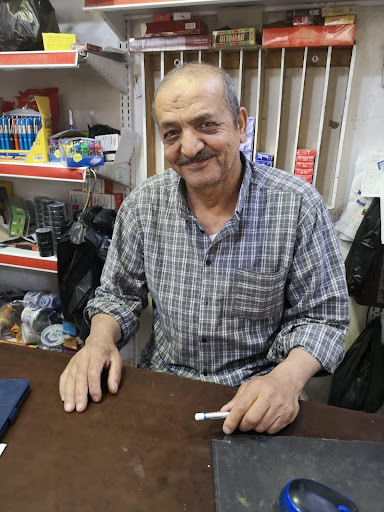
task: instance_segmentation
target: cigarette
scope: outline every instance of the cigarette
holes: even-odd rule
[[[200,412],[195,414],[195,420],[197,421],[209,419],[222,419],[226,418],[229,414],[230,411],[220,412],[221,411],[217,412]]]

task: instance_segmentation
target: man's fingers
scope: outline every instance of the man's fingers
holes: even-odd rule
[[[122,359],[119,353],[116,350],[116,353],[112,355],[111,360],[108,377],[108,388],[110,393],[115,394],[117,393],[121,378],[122,364]]]
[[[66,368],[67,372],[64,383],[64,408],[66,412],[71,412],[75,409],[76,405],[75,398],[75,387],[76,369],[76,365],[72,361],[69,366]]]

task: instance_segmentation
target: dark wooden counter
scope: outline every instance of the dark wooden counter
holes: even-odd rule
[[[0,378],[28,378],[31,382],[31,393],[21,410],[17,421],[7,432],[1,442],[9,444],[0,459],[0,508],[5,512],[118,512],[179,511],[214,512],[214,494],[211,457],[211,439],[224,439],[221,429],[222,421],[195,422],[194,412],[216,410],[234,395],[233,388],[125,367],[121,388],[116,396],[106,394],[100,404],[91,403],[85,413],[65,413],[58,392],[58,379],[69,358],[66,354],[0,344]],[[284,430],[281,435],[384,441],[384,417],[304,402],[296,421]]]

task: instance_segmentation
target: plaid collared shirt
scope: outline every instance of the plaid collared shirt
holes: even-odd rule
[[[243,160],[244,175],[234,215],[211,242],[203,227],[191,212],[185,199],[185,182],[171,169],[149,179],[130,194],[119,210],[112,242],[104,268],[100,287],[86,309],[86,319],[100,311],[111,315],[120,323],[122,338],[117,346],[122,347],[137,330],[141,309],[147,306],[148,291],[153,299],[153,333],[141,356],[140,367],[230,385],[239,385],[256,374],[264,374],[286,358],[291,348],[300,347],[318,359],[325,370],[333,372],[343,356],[345,334],[348,324],[348,299],[344,267],[333,228],[324,202],[314,188],[303,180],[287,173]]]

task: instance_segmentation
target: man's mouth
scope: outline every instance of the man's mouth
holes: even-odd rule
[[[205,166],[205,164],[215,155],[211,154],[199,154],[192,158],[183,157],[179,164],[180,167],[188,167],[194,169],[199,169]]]

